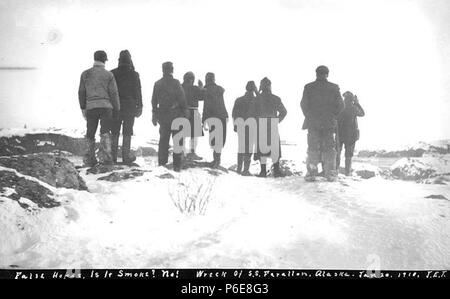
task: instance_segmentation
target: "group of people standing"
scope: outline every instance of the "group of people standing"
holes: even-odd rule
[[[213,150],[213,159],[209,166],[216,168],[221,165],[221,153],[226,141],[228,114],[224,100],[224,88],[217,84],[214,73],[206,73],[204,86],[200,79],[195,86],[195,75],[190,71],[184,75],[182,84],[173,77],[174,68],[172,62],[164,62],[162,66],[163,77],[154,84],[152,99],[152,124],[159,127],[158,165],[162,166],[168,163],[170,138],[173,140],[173,170],[181,171],[185,142],[189,137],[187,159],[202,160],[196,153],[197,139],[204,135],[204,130],[209,131],[209,142]],[[118,67],[110,72],[104,69],[107,56],[104,51],[95,51],[94,56],[94,66],[81,74],[79,93],[80,107],[87,122],[87,131],[86,136],[88,147],[84,160],[86,165],[91,166],[99,162],[105,164],[117,163],[119,137],[121,129],[123,137],[122,150],[122,161],[128,165],[136,160],[130,149],[134,120],[142,114],[142,98],[139,74],[135,70],[129,51],[125,50],[120,52]],[[359,137],[357,117],[365,114],[356,96],[349,92],[345,92],[343,102],[338,85],[332,83],[327,80],[329,72],[326,66],[319,66],[316,70],[316,80],[305,86],[301,103],[301,108],[305,117],[303,128],[308,130],[307,138],[308,146],[307,168],[306,181],[312,181],[319,175],[318,164],[322,164],[323,174],[330,182],[336,179],[340,163],[341,150],[345,145],[345,174],[351,175],[351,164],[355,143]],[[283,176],[280,167],[281,148],[278,124],[287,116],[287,111],[280,98],[272,93],[271,82],[266,76],[261,81],[258,89],[254,81],[247,82],[244,95],[235,100],[232,112],[234,130],[238,135],[237,172],[245,176],[250,175],[249,169],[252,157],[260,162],[260,177],[267,177],[267,158],[272,157],[273,173],[275,177]],[[100,121],[100,143],[97,162],[95,152],[95,135]],[[203,101],[203,113],[199,113],[199,101]],[[183,147],[183,151],[175,150]]]

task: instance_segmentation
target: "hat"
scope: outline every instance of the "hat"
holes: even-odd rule
[[[327,67],[323,65],[322,65],[316,68],[316,74],[327,75],[329,74],[329,70],[328,67]]]
[[[256,89],[256,86],[254,81],[248,81],[246,85],[246,91],[252,91]]]
[[[173,73],[173,63],[169,61],[162,63],[162,69],[164,74],[169,74]]]
[[[354,96],[352,92],[348,91],[347,91],[343,93],[344,98],[351,97],[353,97]]]
[[[108,60],[107,57],[107,56],[106,52],[102,50],[99,50],[94,53],[94,60],[97,61],[103,62],[103,63]]]
[[[132,64],[131,55],[129,51],[127,50],[123,50],[120,52],[119,59],[119,65],[122,64],[127,64],[131,65]]]
[[[195,76],[193,72],[189,71],[190,72],[185,73],[183,77],[183,79],[186,83],[186,81],[190,81],[191,79],[191,81],[195,80]]]

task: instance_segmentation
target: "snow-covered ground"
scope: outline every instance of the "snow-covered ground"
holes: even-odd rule
[[[4,194],[0,196],[0,268],[114,268],[195,267],[310,268],[371,269],[378,264],[381,269],[448,269],[450,265],[450,191],[449,185],[421,184],[411,181],[387,180],[378,175],[370,179],[340,176],[338,182],[330,183],[323,181],[308,183],[299,175],[276,179],[272,178],[242,177],[231,171],[227,172],[201,168],[193,168],[177,173],[156,165],[155,157],[140,157],[137,162],[145,172],[141,177],[113,183],[96,179],[102,175],[87,174],[85,168],[80,171],[91,192],[45,186],[54,192],[62,205],[56,208],[25,210]],[[282,151],[290,166],[299,172],[304,172],[305,147],[285,146]],[[230,166],[236,161],[232,149],[224,153],[224,166]],[[209,159],[210,152],[207,146],[200,145],[199,152]],[[357,162],[355,168],[374,170],[373,166]],[[70,157],[75,164],[81,164],[80,157]],[[251,172],[256,173],[258,169],[254,164]],[[426,198],[431,195],[441,195],[437,198]]]

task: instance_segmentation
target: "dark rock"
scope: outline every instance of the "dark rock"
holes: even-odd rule
[[[358,176],[364,179],[369,179],[376,176],[376,175],[375,171],[365,170],[357,170],[356,173]]]
[[[448,200],[445,196],[441,195],[431,195],[424,197],[426,198],[435,199],[439,199]]]
[[[164,173],[166,174],[159,175],[156,177],[163,179],[173,179],[175,178],[172,174],[168,173]]]
[[[43,133],[39,134],[27,134],[24,136],[0,137],[0,156],[22,155],[26,154],[44,152],[51,152],[57,150],[66,151],[81,156],[86,152],[87,147],[84,138],[75,138],[59,134],[49,133]]]
[[[152,147],[139,147],[136,151],[136,155],[139,156],[147,157],[150,156],[157,156],[158,154],[157,150]]]
[[[10,188],[15,190],[15,192],[7,196],[8,197],[18,202],[18,203],[22,208],[27,209],[29,206],[26,204],[19,201],[22,198],[26,198],[35,203],[38,207],[43,208],[51,208],[55,207],[60,206],[60,203],[51,198],[53,195],[52,191],[43,186],[37,182],[29,180],[25,178],[19,176],[13,172],[9,171],[0,171],[0,192],[6,192],[5,188]]]
[[[135,169],[130,170],[132,171],[118,172],[114,172],[106,176],[98,178],[98,180],[103,180],[105,181],[116,182],[131,179],[142,176],[145,172],[146,171]]]
[[[89,174],[102,174],[119,170],[123,170],[127,168],[127,166],[123,165],[117,165],[119,164],[112,165],[114,164],[108,165],[104,165],[98,164],[100,165],[97,165],[88,169],[87,169],[86,173]]]
[[[430,178],[437,172],[434,169],[428,168],[419,161],[417,161],[408,158],[408,159],[405,163],[398,166],[393,169],[391,169],[391,173],[394,178],[404,180],[410,180],[417,181]]]
[[[21,156],[0,157],[0,165],[9,168],[14,169],[22,174],[34,177],[52,186],[60,188],[60,187],[81,190],[87,190],[87,187],[84,181],[79,174],[72,162],[61,156],[57,156],[50,154],[39,153],[41,154],[33,154]]]
[[[280,163],[280,170],[283,176],[302,176],[303,174],[304,173],[296,168],[298,168],[293,161],[287,160],[280,160],[279,165]],[[268,176],[272,175],[273,173],[273,164],[272,166],[268,172]]]

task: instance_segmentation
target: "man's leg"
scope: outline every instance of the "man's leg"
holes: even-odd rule
[[[321,149],[320,142],[320,131],[315,129],[309,129],[307,135],[307,141],[308,145],[306,162],[307,168],[307,173],[304,180],[310,181],[314,181],[317,174],[318,170],[317,166],[320,161],[320,147]]]
[[[113,119],[112,116],[112,109],[101,108],[100,112],[100,133],[101,135],[99,151],[99,162],[102,164],[112,164],[111,145],[111,127]]]
[[[325,176],[328,181],[335,181],[337,177],[336,164],[336,146],[334,133],[334,129],[328,129],[323,131],[322,140],[321,140],[323,152]]]
[[[112,121],[112,126],[111,131],[112,135],[111,140],[111,154],[113,163],[117,163],[118,147],[119,141],[120,131],[122,124],[122,120],[120,117],[120,119]]]
[[[355,142],[350,142],[345,144],[345,175],[347,176],[351,176],[352,170],[352,159],[354,151],[355,146]]]
[[[131,141],[133,133],[133,129],[135,118],[134,116],[125,116],[123,119],[123,133],[122,154],[122,160],[125,164],[129,164],[133,163],[136,159],[135,155],[132,154],[131,149]]]
[[[336,169],[339,174],[340,164],[341,156],[343,145],[344,147],[344,143],[340,141],[337,144],[336,148],[337,148],[336,165]]]
[[[90,167],[94,166],[97,162],[95,155],[95,137],[98,125],[99,117],[96,108],[91,110],[87,110],[86,116],[87,120],[87,128],[86,137],[87,151],[83,159],[84,165]]]
[[[176,153],[175,150],[175,143],[174,143],[173,162],[173,170],[177,172],[179,172],[181,171],[182,163],[182,153]],[[185,147],[184,146],[184,138],[180,138],[179,141],[180,143],[177,145],[181,148]],[[179,130],[173,130],[172,132],[171,130],[172,141],[175,142],[175,140],[173,140],[173,138],[178,132],[179,134]]]
[[[161,122],[159,130],[160,136],[158,148],[158,162],[159,166],[162,166],[167,164],[168,160],[169,140],[170,141],[171,130],[170,125],[166,124],[165,122]]]

